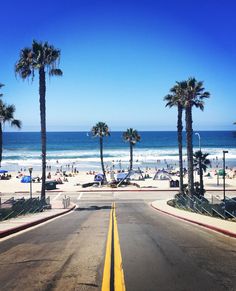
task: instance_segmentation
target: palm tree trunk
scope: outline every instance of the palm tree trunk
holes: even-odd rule
[[[104,181],[105,183],[107,182],[105,170],[103,158],[103,139],[104,138],[100,137],[100,151],[101,165],[104,177]]]
[[[0,121],[0,168],[1,166],[2,158],[3,144],[3,133],[2,128],[2,124]]]
[[[132,171],[133,167],[133,145],[130,141],[130,171]]]
[[[180,193],[183,194],[183,166],[182,149],[182,129],[183,131],[182,118],[183,108],[179,103],[178,106],[178,120],[177,124],[178,136],[178,140],[179,158],[179,163],[180,181]]]
[[[40,111],[41,131],[41,141],[42,161],[42,180],[41,195],[41,199],[45,201],[46,196],[45,191],[46,171],[46,89],[45,70],[42,66],[39,70],[39,91],[40,99],[39,97],[40,107]]]
[[[188,168],[188,189],[189,195],[194,195],[194,186],[193,167],[193,155],[192,136],[192,109],[191,105],[190,105],[186,107],[186,136],[187,150]]]

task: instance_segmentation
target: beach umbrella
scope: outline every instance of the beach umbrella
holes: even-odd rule
[[[117,181],[120,181],[128,177],[128,173],[127,173],[121,172],[123,173],[118,173],[117,176]]]
[[[0,174],[3,174],[9,172],[6,170],[0,169]]]
[[[30,183],[31,179],[31,177],[29,176],[23,176],[21,180],[21,183]]]
[[[95,174],[94,181],[101,182],[104,180],[104,175],[102,174],[97,174],[96,176]]]
[[[220,176],[224,176],[225,175],[225,171],[223,169],[219,169],[218,172],[219,177]]]

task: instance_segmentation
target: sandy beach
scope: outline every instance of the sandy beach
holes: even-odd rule
[[[101,189],[107,190],[112,189],[109,185],[98,187],[100,186],[96,185],[89,187],[83,188],[82,185],[94,181],[94,173],[98,172],[79,171],[79,173],[66,172],[66,177],[62,173],[50,172],[51,178],[46,181],[55,180],[61,180],[63,184],[57,184],[57,189],[52,191],[72,192],[92,190]],[[174,190],[178,191],[178,188],[170,188],[170,181],[161,179],[155,180],[153,179],[156,173],[155,169],[149,169],[145,174],[150,177],[143,180],[139,180],[139,176],[135,175],[131,182],[136,184],[139,186],[132,185],[126,186],[122,186],[116,189],[129,190],[133,189],[140,190],[138,189],[169,190]],[[11,178],[8,180],[0,180],[0,195],[11,193],[18,196],[21,195],[28,195],[30,187],[30,183],[21,183],[22,175],[28,175],[28,173],[24,172],[20,174],[15,172],[10,172]],[[221,176],[219,179],[219,185],[217,185],[217,175],[215,175],[215,169],[210,169],[204,178],[204,183],[206,191],[206,196],[208,195],[207,191],[212,190],[217,190],[219,198],[223,195],[221,191],[223,186],[223,180]],[[232,197],[236,197],[236,178],[233,178],[233,171],[228,170],[226,180],[226,190],[227,196]],[[33,195],[38,196],[41,188],[41,182],[33,182],[32,187]],[[40,171],[33,171],[33,177],[40,177],[41,175]],[[177,176],[170,176],[174,181],[180,178]],[[111,175],[107,174],[108,183],[111,181]],[[195,181],[199,181],[199,176],[195,174]],[[187,177],[184,178],[184,183],[187,183]]]
[[[61,180],[63,184],[57,184],[57,189],[52,191],[72,192],[94,190],[98,188],[98,185],[83,188],[82,184],[94,182],[94,173],[101,173],[101,164],[98,140],[91,137],[89,133],[82,132],[48,132],[47,159],[47,180]],[[140,133],[142,137],[141,142],[135,146],[133,154],[133,169],[137,171],[139,169],[141,170],[145,179],[140,179],[139,174],[135,174],[135,179],[130,182],[136,185],[123,186],[119,188],[123,190],[135,189],[170,190],[178,192],[178,187],[170,187],[170,180],[179,180],[177,173],[179,165],[179,157],[178,148],[176,142],[176,132],[166,131],[161,132],[153,131],[144,131]],[[8,180],[0,180],[0,192],[2,196],[6,193],[10,193],[22,195],[28,195],[30,188],[30,183],[21,183],[22,175],[29,175],[29,168],[32,168],[32,176],[35,181],[32,185],[33,194],[39,196],[41,187],[41,183],[37,181],[37,176],[40,180],[41,174],[41,165],[40,132],[23,132],[17,133],[6,132],[4,138],[4,143],[3,158],[1,168],[3,172],[5,169],[12,178]],[[227,149],[225,165],[227,174],[226,178],[226,194],[232,197],[236,196],[236,191],[227,191],[236,189],[236,158],[235,139],[231,132],[225,131],[201,131],[202,151],[205,153],[209,153],[208,157],[211,163],[204,174],[204,183],[206,191],[213,190],[217,190],[217,195],[223,196],[223,180],[221,175],[219,178],[219,184],[217,180],[216,170],[223,171],[223,160],[222,151]],[[110,173],[114,172],[115,177],[118,171],[127,171],[129,167],[130,155],[129,145],[122,138],[122,131],[113,132],[104,142],[103,158],[108,182],[112,181],[113,177]],[[164,169],[167,173],[167,180],[163,179],[164,173],[159,175],[158,179],[153,179],[157,171]],[[186,149],[184,146],[183,151],[183,168],[187,169],[187,162]],[[198,138],[195,138],[194,152],[198,149]],[[194,180],[199,182],[199,177],[195,170],[194,175]],[[114,189],[106,185],[99,189],[109,190]],[[187,176],[184,176],[184,183],[187,184]],[[62,174],[66,172],[66,177]]]

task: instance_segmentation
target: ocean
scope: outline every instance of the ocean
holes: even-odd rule
[[[79,170],[100,170],[100,164],[99,139],[91,136],[90,132],[47,132],[47,165],[53,168],[63,167],[69,164],[74,166]],[[134,166],[142,168],[150,167],[161,168],[167,166],[178,167],[178,156],[177,131],[146,131],[144,132],[139,132],[141,136],[141,141],[137,143],[134,149]],[[35,169],[40,169],[41,161],[40,136],[40,132],[4,132],[3,137],[3,155],[2,168],[13,171],[17,171],[23,168],[32,167]],[[226,165],[232,166],[236,166],[236,134],[232,131],[199,131],[201,139],[201,147],[203,152],[208,152],[214,166],[217,165],[221,168],[222,160],[222,150],[228,150],[226,157]],[[129,143],[122,141],[122,132],[111,132],[111,137],[104,137],[104,161],[107,168],[112,167],[119,169],[128,168],[129,158]],[[199,150],[199,140],[197,135],[193,134],[193,140],[194,150]],[[186,149],[185,144],[183,150],[185,166],[186,166]],[[185,139],[185,132],[182,137]]]

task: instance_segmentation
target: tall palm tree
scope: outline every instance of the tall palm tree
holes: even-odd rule
[[[31,47],[22,49],[20,53],[20,57],[15,66],[15,71],[23,80],[31,76],[33,80],[37,70],[39,74],[39,96],[40,110],[41,132],[41,140],[42,162],[42,178],[41,199],[45,201],[45,191],[46,169],[46,73],[49,73],[49,76],[62,76],[62,71],[58,67],[59,62],[60,58],[60,50],[54,48],[54,46],[48,44],[48,42],[38,42],[34,40]]]
[[[94,126],[93,126],[91,130],[92,136],[97,137],[99,137],[100,151],[101,165],[104,177],[104,180],[105,184],[107,182],[106,175],[103,158],[103,138],[109,136],[110,136],[110,134],[109,129],[107,124],[103,122],[99,122]]]
[[[129,142],[130,148],[130,166],[129,170],[130,172],[133,168],[133,148],[137,142],[139,142],[141,140],[141,136],[138,134],[137,130],[133,129],[134,128],[130,128],[123,132],[123,139],[128,142]]]
[[[20,129],[21,127],[21,121],[14,118],[15,108],[15,106],[13,105],[9,105],[5,104],[0,98],[0,168],[1,166],[2,159],[3,145],[3,127],[5,123],[9,123],[11,127],[16,127]]]
[[[176,82],[176,85],[170,89],[171,94],[169,94],[164,97],[164,101],[166,101],[166,107],[172,108],[173,106],[177,108],[178,112],[177,121],[177,129],[178,141],[179,161],[180,181],[180,193],[183,194],[183,161],[182,146],[183,148],[182,139],[182,133],[183,129],[182,118],[184,107],[183,108],[184,98],[185,94],[184,96],[185,91],[184,91],[186,87],[184,82]]]
[[[193,151],[192,136],[193,132],[192,125],[193,122],[192,117],[192,108],[194,107],[199,108],[204,111],[204,102],[203,100],[210,97],[210,93],[206,91],[204,87],[203,88],[203,83],[202,81],[198,81],[194,78],[190,78],[183,84],[186,86],[185,93],[184,104],[185,110],[186,116],[185,114],[186,128],[186,142],[187,148],[188,170],[188,190],[190,195],[194,195],[194,188],[193,165]]]
[[[209,154],[207,153],[202,153],[202,151],[200,150],[198,151],[197,151],[193,154],[194,160],[193,162],[194,168],[198,168],[199,169],[200,183],[200,195],[204,195],[205,189],[204,191],[203,175],[203,171],[206,172],[206,170],[211,164],[210,160],[207,158]]]

